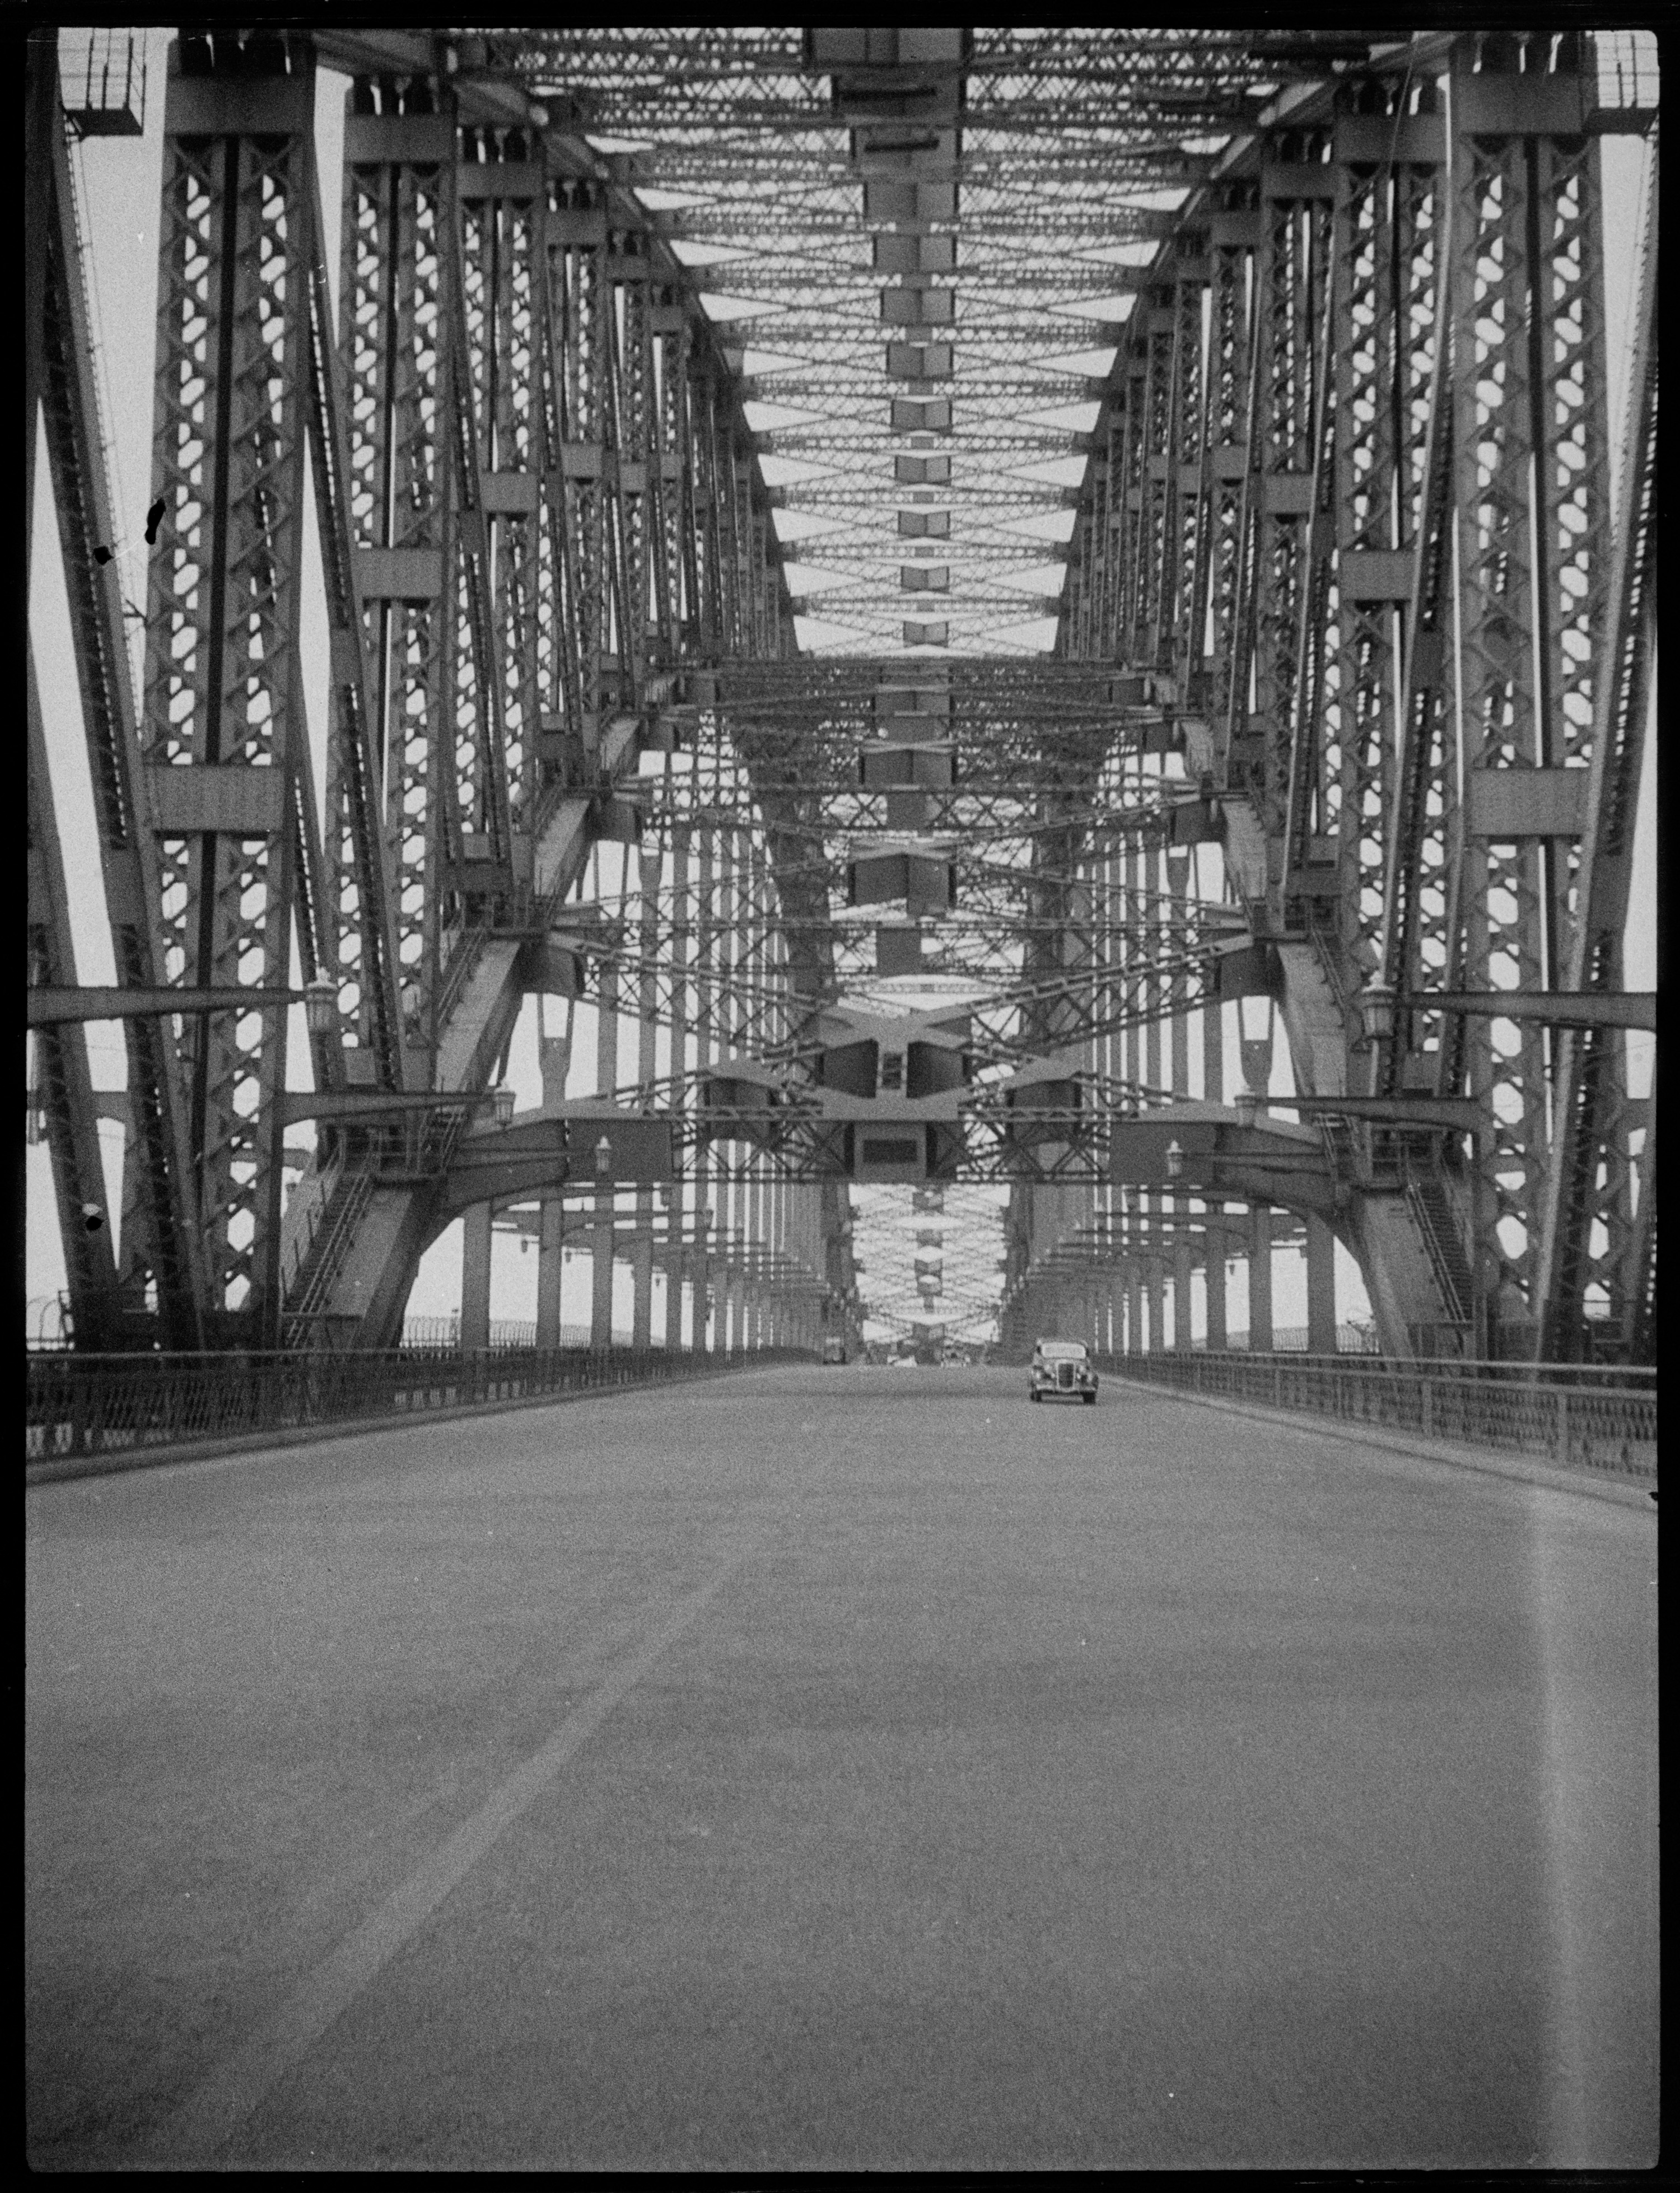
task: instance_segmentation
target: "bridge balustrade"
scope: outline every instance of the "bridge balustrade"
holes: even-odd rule
[[[691,1354],[653,1349],[500,1347],[480,1350],[414,1348],[395,1350],[104,1355],[54,1351],[27,1358],[26,1459],[32,1473],[45,1474],[90,1457],[301,1432],[336,1422],[367,1422],[370,1427],[438,1409],[481,1407],[596,1389],[651,1386],[747,1367],[817,1360],[811,1351],[786,1348]]]
[[[1654,1485],[1657,1474],[1657,1374],[1627,1368],[1433,1360],[1407,1363],[1357,1356],[1167,1351],[1097,1359],[1110,1377],[1419,1434],[1425,1439],[1543,1454],[1562,1466],[1628,1476]]]

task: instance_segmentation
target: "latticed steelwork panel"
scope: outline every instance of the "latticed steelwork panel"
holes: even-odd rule
[[[26,376],[40,411],[60,541],[94,811],[115,971],[122,985],[152,986],[160,980],[153,925],[158,899],[156,847],[148,827],[118,576],[110,549],[112,531],[84,286],[82,224],[58,106],[54,73],[44,41],[32,40],[27,60],[29,144],[25,229],[35,245],[25,311]],[[166,1337],[182,1346],[198,1340],[203,1288],[184,1118],[167,1028],[155,1017],[127,1022],[129,1132],[122,1190],[120,1294],[113,1302],[106,1270],[112,1239],[85,1054],[73,1029],[37,1033],[31,1097],[38,1096],[53,1162],[76,1331],[110,1342],[150,1300]],[[69,885],[57,840],[32,664],[30,667],[31,981],[73,981],[68,935]],[[90,1232],[84,1205],[99,1206],[101,1222]],[[36,438],[32,424],[28,444],[32,479]]]
[[[1540,35],[731,27],[183,36],[171,72],[159,299],[156,484],[169,524],[147,604],[146,952],[119,953],[119,978],[261,991],[249,1012],[206,1012],[161,1063],[145,1165],[130,1160],[146,1271],[169,1270],[172,1131],[196,1151],[201,1307],[290,1331],[324,1314],[389,1337],[423,1243],[469,1196],[578,1192],[560,1135],[498,1172],[464,1100],[497,1080],[530,990],[596,1004],[595,1101],[657,1120],[686,1170],[674,1216],[622,1184],[644,1343],[654,1243],[702,1326],[708,1292],[732,1331],[766,1274],[800,1274],[856,1322],[841,1194],[793,1252],[788,1180],[1014,1182],[1002,1239],[1012,1317],[1041,1280],[1113,1336],[1186,1320],[1192,1274],[1221,1332],[1225,1239],[1246,1228],[1259,1288],[1284,1205],[1322,1276],[1332,1227],[1362,1261],[1386,1343],[1564,1353],[1643,1346],[1654,1248],[1654,1147],[1609,1021],[1557,998],[1615,997],[1649,672],[1654,342],[1644,306],[1622,530],[1608,509],[1601,134],[1648,127],[1655,97],[1645,48]],[[1224,1008],[1236,998],[1278,1005],[1309,1124],[1254,1141],[1226,1100]],[[317,848],[298,658],[305,456],[312,459],[331,651],[324,847]],[[293,955],[315,999],[314,1078],[338,1108],[282,1227],[278,1154]],[[315,51],[347,73],[338,327],[330,329],[311,129]],[[1201,1172],[1151,1167],[1162,1106]],[[609,1278],[614,1190],[604,1180],[592,1221]],[[1270,1037],[1241,1050],[1250,1095],[1264,1093]]]
[[[443,581],[451,537],[445,429],[449,349],[443,321],[444,179],[453,172],[453,134],[444,117],[414,115],[401,141],[381,147],[361,116],[347,118],[343,186],[341,338],[349,463],[348,496],[353,544],[362,556],[356,612],[364,624],[374,684],[381,817],[393,877],[398,957],[409,1025],[416,1037],[431,1026],[444,916],[443,810],[433,793],[442,773],[447,680]],[[330,843],[337,876],[335,941],[341,1011],[349,1029],[358,1028],[361,1001],[355,819],[335,801],[329,810]],[[391,552],[390,593],[370,587],[365,552]]]
[[[188,986],[285,987],[290,973],[294,811],[305,756],[297,655],[312,202],[309,77],[276,77],[260,136],[219,106],[209,79],[175,77],[166,108],[152,483],[169,527],[169,548],[151,564],[142,736],[162,852],[159,914],[165,977]],[[261,1293],[280,1210],[278,1092],[284,1085],[285,1014],[272,1008],[199,1019],[182,1039],[201,1225],[211,1267],[209,1309],[238,1312]]]
[[[1562,795],[1575,787],[1553,773],[1589,763],[1595,678],[1602,674],[1608,559],[1605,495],[1608,467],[1597,141],[1588,138],[1567,150],[1549,135],[1476,135],[1465,131],[1454,200],[1454,431],[1459,455],[1458,511],[1459,702],[1467,800],[1458,934],[1449,941],[1465,988],[1542,989],[1559,979],[1572,918],[1580,847],[1568,816],[1534,815],[1521,835],[1500,828],[1497,799],[1476,803],[1527,771]],[[1444,1068],[1488,1096],[1495,1125],[1478,1163],[1494,1218],[1481,1248],[1494,1267],[1488,1277],[1526,1306],[1533,1291],[1534,1220],[1552,1147],[1545,1032],[1495,1022],[1463,1031],[1463,1065],[1449,1056]],[[1528,83],[1494,83],[1522,96]]]
[[[1388,141],[1397,153],[1391,163],[1339,163],[1333,324],[1337,330],[1333,499],[1338,557],[1326,629],[1316,638],[1323,650],[1317,750],[1304,763],[1302,836],[1333,840],[1338,872],[1334,913],[1339,948],[1362,981],[1377,972],[1381,957],[1386,822],[1391,802],[1400,695],[1400,638],[1416,548],[1436,352],[1445,126],[1434,108],[1432,95],[1418,113],[1385,112],[1386,101],[1373,96],[1343,130],[1373,150]],[[1420,848],[1436,923],[1444,919],[1442,847],[1428,836]]]
[[[1375,976],[1401,993],[1397,1033],[1378,1050],[1376,1089],[1471,1094],[1488,1121],[1465,1154],[1444,1147],[1448,1177],[1433,1206],[1442,1228],[1470,1234],[1479,1267],[1455,1304],[1482,1347],[1585,1345],[1625,1347],[1637,1291],[1633,1208],[1638,1107],[1575,1163],[1570,1308],[1557,1303],[1563,1247],[1540,1269],[1541,1209],[1562,1210],[1557,1115],[1574,1054],[1591,1051],[1614,1087],[1621,1071],[1617,1033],[1572,1035],[1545,1020],[1547,994],[1586,986],[1569,958],[1584,871],[1605,812],[1589,782],[1603,677],[1624,644],[1611,635],[1608,521],[1599,135],[1631,123],[1605,97],[1591,52],[1574,37],[1448,41],[1425,69],[1383,67],[1291,112],[1183,212],[1177,253],[1160,255],[1121,345],[1071,550],[1064,644],[1079,648],[1113,625],[1121,656],[1164,673],[1223,788],[1248,791],[1265,845],[1236,877],[1252,913],[1279,936],[1312,939],[1351,1047],[1362,1035],[1356,993]],[[1508,989],[1520,1012],[1431,1009],[1430,993],[1484,999]],[[1203,238],[1210,295],[1201,327],[1184,301]],[[1202,421],[1174,413],[1206,375]],[[1195,565],[1208,541],[1206,596]]]
[[[545,97],[567,101],[585,125],[635,149],[624,156],[699,272],[714,265],[777,461],[787,472],[787,509],[806,515],[813,609],[853,635],[824,643],[866,650],[899,642],[906,621],[942,625],[953,644],[1012,645],[1061,575],[1022,524],[1059,507],[1059,490],[1018,469],[1064,458],[1075,429],[1066,407],[1087,403],[1114,332],[1097,313],[1127,282],[1112,256],[1164,234],[1168,217],[1151,197],[1182,195],[1236,122],[1253,112],[1252,41],[1240,34],[1088,34],[1076,52],[1061,33],[1004,31],[892,33],[846,76],[849,33],[651,31],[553,32],[521,44],[520,65]],[[909,71],[926,63],[940,117],[926,146],[895,123],[888,48]],[[907,515],[932,538],[961,543],[948,578],[932,552],[902,550]],[[903,490],[897,532],[885,536],[880,521],[885,481]],[[893,593],[940,594],[928,619]]]

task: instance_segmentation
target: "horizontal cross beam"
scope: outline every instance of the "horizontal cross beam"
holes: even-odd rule
[[[26,992],[26,1025],[30,1027],[155,1016],[187,1016],[224,1011],[249,1011],[267,1010],[306,1001],[303,990],[236,986],[210,986],[192,988],[172,986],[68,986],[39,985]]]
[[[1654,1030],[1656,1022],[1655,992],[1580,993],[1524,992],[1422,992],[1409,993],[1396,1004],[1412,1013],[1441,1011],[1561,1027]]]

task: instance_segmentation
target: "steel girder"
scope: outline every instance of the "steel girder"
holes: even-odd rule
[[[1475,1137],[1333,1126],[1319,1139],[1391,1345],[1420,1308],[1494,1347],[1576,1348],[1590,1300],[1599,1341],[1636,1348],[1653,1271],[1654,1154],[1611,1029],[1551,1034],[1530,1012],[1553,990],[1614,990],[1648,663],[1648,419],[1633,434],[1631,544],[1613,570],[1603,488],[1604,374],[1595,121],[1578,43],[1324,41],[1218,34],[981,32],[930,77],[913,34],[875,33],[827,80],[788,33],[335,34],[333,57],[357,74],[347,134],[341,344],[328,340],[299,43],[175,100],[160,316],[160,471],[183,540],[198,513],[174,473],[208,466],[203,588],[156,573],[145,741],[181,781],[159,793],[166,872],[148,896],[160,971],[206,985],[331,971],[341,1018],[315,1074],[377,1090],[484,1088],[502,1057],[521,997],[576,943],[609,1021],[634,998],[639,1090],[735,1051],[798,1064],[808,1005],[868,976],[840,881],[884,834],[944,865],[967,919],[929,922],[932,976],[988,976],[993,1068],[1068,1055],[1081,1087],[1181,1098],[1214,944],[1251,956],[1233,990],[1281,992],[1304,1088],[1472,1096],[1486,1113]],[[350,1309],[389,1329],[430,1222],[424,1185],[377,1186],[356,1135],[330,1131],[283,1234],[277,1227],[284,1025],[274,1013],[209,1021],[187,1045],[216,1268],[198,1292],[211,1310]],[[949,665],[959,779],[932,797],[850,783],[882,683],[876,661],[798,661],[764,459],[829,467],[782,501],[809,513],[810,599],[855,626],[846,648],[945,646],[974,644],[1061,574],[1055,661]],[[334,647],[325,856],[317,850],[296,690],[297,555],[304,438],[313,456]],[[968,434],[910,433],[911,450],[964,449],[971,476],[894,456],[903,551],[869,531],[869,468],[893,449],[949,323]],[[1138,1245],[1184,1234],[1187,1192],[1099,1188],[1107,1240]],[[869,134],[908,82],[955,100],[949,146],[903,153]],[[1089,1111],[1046,1108],[1029,1155],[1040,1179],[1090,1178]],[[1066,506],[1067,490],[999,467],[1088,454],[1064,557],[1008,529]],[[1088,301],[1107,278],[1131,317],[1084,325],[1114,367],[1045,344],[1046,312]],[[641,833],[634,890],[582,919],[589,847]],[[1246,934],[1200,908],[1186,849],[1220,835]],[[763,1162],[685,1106],[704,1193]],[[1012,1285],[1060,1238],[1044,1189],[1010,1219]],[[1391,1028],[1365,1053],[1357,999],[1374,976],[1399,993]],[[1508,1024],[1456,1002],[1511,979],[1526,1002]],[[829,1285],[853,1300],[839,1200],[829,1202]],[[653,798],[623,797],[648,748],[670,758]],[[582,129],[643,136],[648,152],[598,154]],[[1148,186],[1190,192],[1176,212],[1118,201]],[[1223,1085],[1216,1013],[1203,1016],[1208,1085]],[[459,1119],[433,1133],[426,1177],[446,1167]],[[855,264],[859,194],[879,257]],[[1124,241],[1132,264],[1067,263]],[[728,1206],[750,1227],[762,1175]],[[1176,751],[1195,799],[1161,782]]]
[[[314,1039],[316,1085],[376,1092],[484,1087],[503,1050],[525,979],[547,979],[542,928],[611,815],[611,786],[636,764],[680,650],[777,656],[792,634],[766,497],[719,348],[644,213],[580,141],[498,126],[496,84],[451,81],[431,39],[404,44],[398,77],[358,77],[347,122],[341,341],[334,342],[318,238],[310,43],[232,33],[186,37],[172,49],[163,195],[154,482],[165,530],[152,572],[145,703],[134,757],[123,751],[120,616],[87,591],[101,491],[64,170],[43,157],[49,249],[35,268],[48,347],[39,372],[67,551],[96,782],[106,785],[107,896],[139,940],[120,980],[263,993],[261,1008],[168,1021],[130,1019],[130,1175],[175,1228],[142,1206],[123,1243],[163,1308],[216,1342],[300,1333],[312,1314],[335,1315],[343,1267],[374,1227],[354,1134],[330,1125],[281,1226],[285,1016],[267,1000],[325,970],[337,992],[338,1030]],[[312,460],[330,652],[326,859],[317,845],[298,658],[305,444]],[[34,827],[43,831],[36,977],[60,991],[75,981],[50,892],[51,806],[32,743]],[[373,1297],[387,1326],[398,1311],[427,1225],[421,1211],[383,1217],[387,1245]],[[52,1141],[75,1158],[73,1201],[93,1203],[97,1168],[91,1094],[72,1095]],[[98,1237],[77,1233],[72,1260],[79,1342],[110,1337],[106,1276],[77,1277]],[[75,1079],[79,1034],[40,1030],[50,1112]],[[172,1106],[197,1165],[168,1168]],[[63,129],[43,77],[42,146]],[[529,122],[529,104],[506,77],[509,123]],[[418,1138],[458,1136],[459,1113]]]
[[[299,649],[312,277],[316,258],[312,63],[306,48],[272,53],[272,75],[257,83],[174,71],[167,86],[152,492],[163,507],[164,547],[151,564],[141,742],[161,871],[152,919],[164,974],[187,987],[285,987],[295,949],[311,953],[319,877]],[[247,1328],[252,1341],[272,1343],[278,1328],[286,1014],[271,1008],[190,1020],[177,1047],[198,1173],[207,1330]]]
[[[1454,134],[1452,255],[1457,276],[1450,307],[1458,518],[1459,715],[1465,795],[1445,987],[1488,988],[1513,970],[1518,989],[1562,987],[1578,894],[1583,816],[1578,805],[1511,813],[1510,793],[1575,793],[1564,771],[1588,764],[1597,688],[1605,674],[1609,556],[1603,287],[1596,140],[1566,140],[1532,127],[1497,139],[1461,126]],[[1442,1074],[1487,1096],[1494,1119],[1475,1156],[1483,1211],[1476,1251],[1502,1322],[1544,1322],[1549,1308],[1535,1296],[1538,1226],[1547,1171],[1565,1137],[1554,1138],[1545,1036],[1530,1027],[1510,1040],[1494,1025],[1442,1020]],[[1603,1210],[1626,1226],[1625,1153]],[[1486,89],[1461,67],[1453,80],[1461,108]],[[1524,99],[1545,85],[1492,86]],[[1517,125],[1540,119],[1517,106]]]
[[[344,339],[362,593],[382,700],[388,833],[399,880],[399,951],[411,1039],[437,1085],[483,1085],[502,1057],[527,982],[542,983],[550,926],[598,837],[639,833],[643,810],[608,796],[649,746],[671,746],[658,721],[681,657],[725,649],[775,657],[793,638],[765,500],[719,350],[644,212],[581,142],[540,129],[466,127],[443,75],[357,81],[347,123]],[[299,1308],[391,1326],[437,1216],[417,1190],[407,1214],[385,1209],[386,1251],[370,1258],[352,1244],[328,1282],[301,1256]],[[604,972],[603,1014],[616,1023],[618,970]],[[625,970],[647,993],[651,953]]]
[[[1562,987],[1608,997],[1623,988],[1622,940],[1631,907],[1632,843],[1649,705],[1654,692],[1657,220],[1657,164],[1653,159],[1645,206],[1628,408],[1602,656],[1593,689],[1590,773]],[[1624,1041],[1616,1029],[1559,1030],[1553,1035],[1555,1151],[1547,1166],[1539,1217],[1539,1255],[1534,1285],[1536,1351],[1542,1360],[1570,1359],[1581,1346],[1589,1288],[1607,1309],[1616,1346],[1633,1362],[1652,1360],[1654,1341],[1655,1216],[1654,1079],[1644,1100],[1628,1098]]]
[[[29,283],[25,314],[29,509],[32,512],[37,420],[42,421],[57,516],[102,877],[118,985],[152,988],[164,971],[154,929],[159,889],[131,684],[86,311],[81,240],[51,34],[35,34],[26,48],[27,143],[25,217]],[[204,1274],[185,1109],[163,1023],[141,1017],[125,1022],[130,1121],[121,1204],[121,1301],[108,1272],[114,1228],[87,1229],[83,1211],[106,1205],[84,1047],[79,1030],[54,1031],[35,1039],[60,1202],[73,1329],[89,1343],[120,1345],[125,1321],[154,1306],[169,1346],[190,1348],[200,1339]],[[74,982],[63,876],[32,661],[29,691],[32,982]]]
[[[1316,1056],[1295,1049],[1305,1087],[1339,1042],[1355,1086],[1362,1074],[1357,993],[1373,978],[1402,993],[1396,1027],[1375,1056],[1376,1088],[1469,1093],[1484,1106],[1485,1128],[1421,1159],[1439,1233],[1470,1234],[1442,1256],[1459,1275],[1438,1304],[1482,1348],[1626,1352],[1650,1284],[1637,1166],[1654,1158],[1643,1107],[1626,1102],[1618,1034],[1547,1033],[1546,993],[1620,986],[1619,950],[1649,654],[1638,485],[1649,445],[1632,426],[1626,561],[1614,573],[1608,516],[1600,203],[1591,54],[1580,42],[1461,38],[1419,84],[1388,70],[1298,106],[1291,124],[1239,146],[1182,214],[1177,251],[1161,251],[1113,372],[1070,552],[1062,644],[1071,653],[1102,645],[1173,674],[1193,752],[1211,754],[1222,792],[1247,791],[1258,830],[1236,829],[1235,870],[1259,934],[1310,939],[1324,999],[1289,1016],[1293,1039],[1316,1016]],[[1594,948],[1581,946],[1583,883],[1608,831],[1616,847]],[[1517,1017],[1430,1008],[1429,995],[1516,990]],[[1205,337],[1185,295],[1197,282],[1212,286]],[[1654,386],[1654,353],[1640,352],[1635,391]]]
[[[72,1319],[89,1345],[108,1348],[119,1337],[119,1307],[117,1273],[87,1051],[79,1028],[49,1026],[32,1031],[32,1068],[27,1101],[46,1131]],[[68,900],[32,650],[26,661],[28,845],[26,949],[31,984],[74,984],[75,971]]]

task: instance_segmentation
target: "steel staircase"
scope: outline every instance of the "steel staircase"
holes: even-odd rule
[[[374,1182],[370,1171],[343,1171],[335,1184],[283,1311],[289,1345],[302,1337],[307,1321],[324,1311],[372,1193]]]
[[[1474,1274],[1462,1242],[1444,1182],[1435,1169],[1408,1161],[1406,1170],[1406,1200],[1427,1251],[1442,1302],[1450,1320],[1467,1327],[1473,1319]]]

